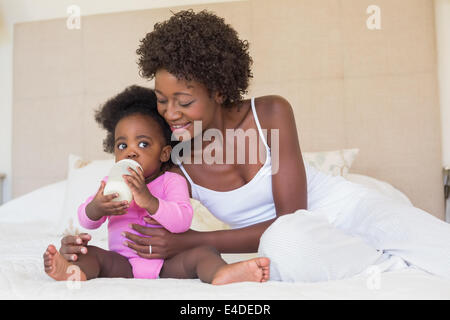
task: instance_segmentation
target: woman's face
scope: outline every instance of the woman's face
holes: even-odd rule
[[[216,119],[215,114],[220,105],[209,93],[204,85],[195,81],[180,80],[162,68],[155,74],[155,91],[157,98],[158,111],[169,125],[174,135],[180,140],[185,140],[184,134],[188,134],[187,138],[193,138],[202,132],[194,132],[194,121],[201,121],[202,131],[213,127],[217,127],[214,121]],[[180,139],[183,134],[184,138]]]

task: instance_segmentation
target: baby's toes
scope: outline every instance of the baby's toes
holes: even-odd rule
[[[47,249],[44,253],[43,255],[44,263],[44,268],[47,273],[51,271],[54,263],[54,256],[56,252],[56,248],[52,245],[49,245]]]
[[[55,256],[51,255],[49,255],[45,258],[44,259],[44,266],[46,271],[48,271],[52,269],[53,264],[54,260],[53,257]]]
[[[263,272],[262,281],[264,282],[269,280],[270,276],[270,269],[268,268],[263,268]]]
[[[49,245],[43,255],[43,258],[46,259],[54,255],[54,253],[55,255],[57,251],[56,249],[53,245]]]
[[[47,252],[52,255],[53,255],[57,253],[57,250],[55,246],[51,244],[47,247],[46,253]]]

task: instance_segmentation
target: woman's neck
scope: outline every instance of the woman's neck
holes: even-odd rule
[[[222,150],[222,156],[226,157],[227,134],[227,130],[234,130],[239,127],[245,114],[240,111],[240,104],[225,108],[221,106],[217,106],[212,117],[213,121],[206,127],[201,126],[201,133],[196,133],[194,127],[194,138],[190,141],[191,155],[193,163],[195,163],[194,158],[199,157],[203,158],[204,151],[209,145],[209,150],[207,150],[208,155],[215,156],[215,152],[218,150]],[[203,134],[208,130],[210,130],[206,136]],[[211,154],[211,149],[214,149],[214,154]],[[233,144],[234,140],[229,142]],[[210,145],[214,142],[214,146]]]
[[[208,131],[206,130],[212,130],[212,132],[210,131],[210,134],[215,132],[219,133],[225,138],[226,129],[229,129],[229,123],[227,115],[230,111],[219,105],[215,105],[215,110],[212,116],[212,120],[210,124],[205,128],[204,123],[201,124],[201,134],[193,133],[196,134],[192,140],[191,148],[193,152],[195,147],[201,146],[202,150],[203,150],[209,145],[214,142],[214,140],[210,141],[203,139],[204,132]]]

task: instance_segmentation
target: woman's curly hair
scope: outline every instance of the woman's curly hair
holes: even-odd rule
[[[168,145],[173,145],[171,138],[172,133],[169,126],[158,112],[157,107],[156,95],[152,89],[134,85],[128,87],[123,91],[111,98],[98,109],[95,112],[95,120],[101,127],[107,131],[107,135],[103,142],[104,151],[108,153],[114,153],[115,143],[115,139],[114,135],[116,126],[119,121],[125,117],[135,114],[140,114],[152,117],[159,125],[164,138]],[[169,159],[169,165],[173,164]]]
[[[137,50],[139,57],[138,63],[141,76],[152,80],[158,70],[165,69],[179,79],[194,80],[205,85],[209,93],[218,92],[224,99],[223,106],[229,106],[235,102],[242,100],[247,91],[249,80],[252,76],[251,69],[252,60],[248,52],[249,46],[247,40],[240,40],[236,31],[221,18],[214,14],[205,10],[195,13],[191,9],[175,13],[171,18],[164,22],[155,24],[154,30],[145,36]]]

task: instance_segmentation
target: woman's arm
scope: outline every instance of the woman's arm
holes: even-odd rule
[[[272,177],[272,187],[277,216],[293,212],[300,209],[307,209],[307,185],[305,168],[300,147],[294,114],[291,106],[284,98],[277,96],[268,96],[262,98],[261,104],[257,98],[256,107],[262,127],[268,129],[268,143],[271,149],[272,159],[272,168],[275,172]],[[278,130],[279,135],[278,142],[272,134],[274,130]],[[274,144],[278,143],[279,148]]]
[[[258,251],[259,241],[262,234],[271,224],[276,218],[254,225],[239,229],[213,231],[201,232],[192,230],[182,233],[175,234],[161,228],[151,228],[136,224],[132,224],[132,229],[143,235],[143,237],[125,231],[125,237],[133,242],[127,242],[127,246],[136,251],[139,256],[149,259],[164,259],[169,258],[183,251],[202,245],[208,245],[214,247],[221,253],[250,253]],[[152,245],[152,254],[149,254],[149,245]],[[144,218],[145,221],[150,222]]]
[[[234,229],[204,232],[196,232],[191,235],[192,243],[189,245],[197,246],[203,243],[214,247],[221,253],[250,253],[258,251],[259,241],[264,231],[277,219],[275,218],[263,222],[239,229]]]
[[[301,209],[307,209],[307,186],[305,170],[302,158],[294,116],[291,106],[284,98],[277,96],[265,96],[255,100],[256,109],[262,128],[268,130],[268,143],[271,148],[272,158],[272,165],[275,171],[272,177],[272,188],[277,217]],[[145,239],[128,233],[126,237],[136,243],[128,243],[131,247],[148,258],[166,258],[184,250],[201,245],[209,245],[215,247],[220,253],[240,253],[257,251],[261,235],[271,224],[277,218],[240,229],[200,232],[190,230],[184,233],[175,235],[163,229],[150,229],[137,225],[133,225],[134,229],[144,235],[153,237]],[[145,255],[150,243],[152,247],[152,252],[158,252],[151,255]],[[277,135],[271,130],[277,130],[279,141],[275,139]]]
[[[289,103],[284,98],[277,96],[265,96],[255,100],[256,112],[262,128],[268,131],[267,141],[271,150],[272,164],[272,189],[277,217],[303,209],[307,209],[307,185],[305,169],[300,148],[293,110]],[[193,239],[192,244],[206,243],[213,246],[220,252],[226,253],[241,252],[257,252],[261,235],[276,219],[276,218],[241,229],[214,231],[204,234],[192,235]]]

